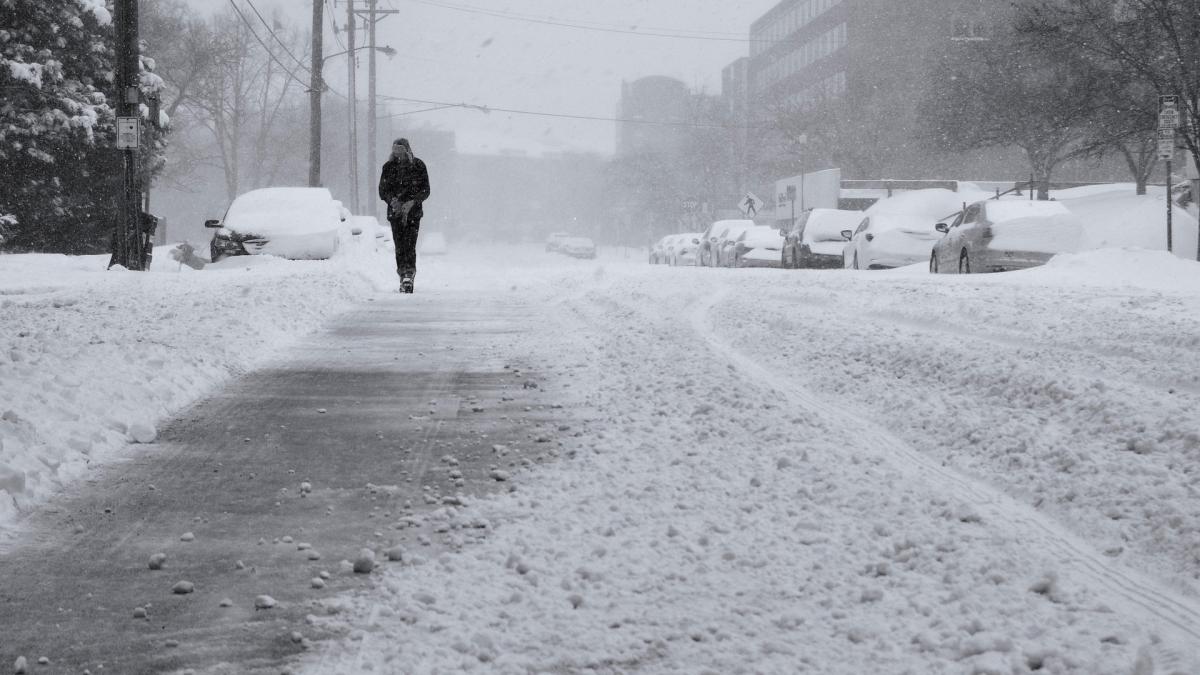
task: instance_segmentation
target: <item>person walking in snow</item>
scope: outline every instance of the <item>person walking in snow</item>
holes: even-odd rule
[[[391,157],[383,166],[378,189],[379,196],[387,205],[387,217],[392,229],[396,258],[397,271],[401,279],[400,292],[412,294],[416,269],[416,246],[420,222],[423,215],[422,204],[431,194],[427,169],[423,161],[415,156],[407,139],[398,137],[393,144]]]

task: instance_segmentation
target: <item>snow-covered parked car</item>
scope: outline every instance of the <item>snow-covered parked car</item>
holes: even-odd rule
[[[797,218],[795,226],[787,231],[781,255],[782,265],[787,268],[843,268],[843,252],[846,242],[842,232],[848,229],[853,231],[861,222],[865,215],[861,211],[815,208],[807,210]]]
[[[390,226],[381,224],[375,216],[366,216],[351,216],[347,222],[351,229],[351,234],[361,237],[367,241],[374,241],[377,247],[392,245],[392,232]]]
[[[777,268],[781,267],[781,251],[784,239],[776,228],[769,226],[754,226],[743,231],[734,242],[731,258],[731,265],[735,267],[770,267]]]
[[[1079,251],[1083,232],[1082,222],[1061,203],[1054,201],[1033,201],[1021,200],[987,200],[973,203],[948,222],[936,223],[936,229],[944,235],[934,245],[929,262],[931,273],[968,273],[1009,271],[1043,265],[1056,254]]]
[[[590,238],[582,237],[569,237],[560,241],[558,250],[566,255],[577,258],[586,259],[592,259],[596,257],[596,247],[594,243]]]
[[[695,265],[700,242],[701,233],[685,233],[677,235],[669,252],[669,256],[668,263],[673,266],[684,265]]]
[[[725,221],[729,224],[719,232],[713,245],[713,265],[728,267],[733,266],[733,254],[736,240],[745,231],[756,226],[752,220]]]
[[[744,228],[753,226],[753,220],[719,220],[711,223],[700,238],[699,247],[695,264],[701,266],[720,266],[719,255],[722,238],[735,225]]]
[[[237,196],[228,208],[222,220],[207,220],[204,227],[215,229],[210,245],[211,258],[214,263],[229,256],[257,254],[268,254],[290,259],[328,259],[336,251],[346,212],[326,188],[296,187],[276,187],[253,190]]]
[[[866,214],[859,226],[854,231],[844,230],[842,234],[847,241],[843,249],[843,266],[852,269],[887,269],[921,263],[929,259],[932,248],[941,235],[935,228],[936,223],[927,217],[919,215],[882,212]]]

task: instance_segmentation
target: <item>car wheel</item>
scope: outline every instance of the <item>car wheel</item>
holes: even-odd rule
[[[929,265],[929,272],[932,274],[936,274],[939,272],[938,267],[938,262],[936,253],[932,253]]]
[[[971,272],[968,254],[966,249],[963,249],[960,256],[959,265],[959,274],[970,274]]]

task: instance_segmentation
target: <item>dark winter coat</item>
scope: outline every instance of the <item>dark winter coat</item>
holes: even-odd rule
[[[401,202],[412,200],[416,201],[409,213],[409,219],[418,221],[423,215],[422,202],[428,198],[431,193],[427,169],[423,161],[415,157],[408,161],[392,157],[383,165],[378,191],[380,198],[389,204],[388,213],[389,221],[393,217],[391,203],[397,197]]]

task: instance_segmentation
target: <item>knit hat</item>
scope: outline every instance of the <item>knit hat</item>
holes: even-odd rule
[[[393,144],[398,144],[404,146],[411,153],[411,147],[408,140],[405,138],[397,138]]]

